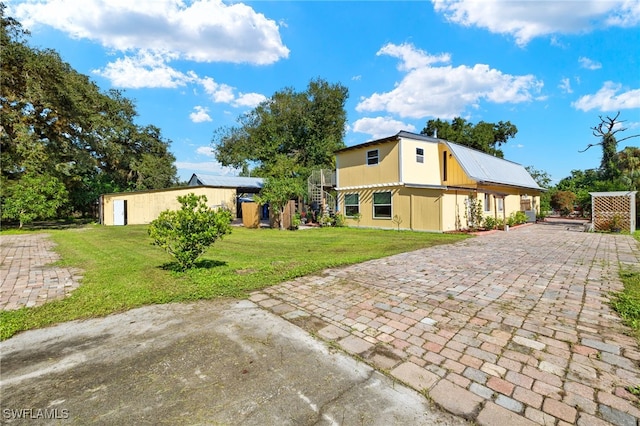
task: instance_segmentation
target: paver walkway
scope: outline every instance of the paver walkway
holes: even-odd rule
[[[251,300],[335,344],[420,391],[445,409],[482,425],[637,425],[640,412],[637,398],[625,388],[640,385],[640,352],[636,341],[626,335],[627,329],[608,305],[609,292],[623,289],[618,276],[619,266],[636,267],[640,264],[640,246],[631,236],[579,232],[568,227],[539,224],[474,238],[452,245],[439,246],[337,269],[329,269],[318,275],[305,277],[253,293]]]
[[[50,300],[62,298],[79,286],[79,271],[74,269],[48,266],[60,258],[52,249],[54,243],[48,238],[48,234],[36,234],[4,235],[0,236],[0,276],[2,280],[0,286],[0,310],[10,310],[41,305]]]

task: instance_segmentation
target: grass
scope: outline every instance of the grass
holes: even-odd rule
[[[633,270],[620,270],[620,277],[624,287],[624,291],[614,294],[611,303],[614,310],[619,313],[625,324],[632,328],[634,337],[640,342],[640,270],[637,269]],[[640,241],[640,230],[635,232],[633,236],[636,240]]]
[[[152,245],[145,226],[109,227],[91,225],[79,228],[46,231],[57,244],[56,250],[62,258],[58,265],[83,269],[82,285],[67,298],[50,302],[38,307],[0,312],[0,340],[6,339],[18,332],[66,321],[102,316],[145,305],[225,297],[244,298],[252,291],[331,267],[346,265],[435,245],[460,241],[468,236],[342,228],[323,228],[295,231],[235,228],[232,233],[210,247],[194,269],[184,272],[177,272],[171,257],[157,247]]]

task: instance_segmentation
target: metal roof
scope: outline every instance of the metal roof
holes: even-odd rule
[[[206,186],[230,188],[252,188],[259,189],[263,187],[264,182],[263,178],[253,177],[225,176],[209,175],[193,174],[189,182],[188,186]]]
[[[506,160],[488,154],[471,148],[446,141],[442,141],[447,145],[449,149],[468,176],[468,177],[481,183],[493,183],[533,189],[539,190],[543,190],[531,176],[527,170],[522,165]]]

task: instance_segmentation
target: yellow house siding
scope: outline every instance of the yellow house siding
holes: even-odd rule
[[[355,150],[343,152],[337,154],[337,182],[339,187],[348,186],[375,185],[399,182],[399,147],[397,141],[388,141],[388,142],[360,148]],[[367,151],[378,150],[379,156],[379,162],[375,165],[367,165]]]
[[[386,187],[378,187],[376,188],[364,188],[353,190],[339,191],[339,202],[342,214],[346,214],[344,199],[345,194],[358,194],[360,217],[359,221],[352,217],[346,217],[347,226],[357,226],[371,228],[409,230],[440,232],[442,219],[441,206],[441,190],[431,189],[396,187],[392,188]],[[374,210],[373,197],[374,193],[391,191],[392,210],[390,218],[374,218]]]
[[[138,192],[107,194],[102,196],[103,224],[109,226],[114,225],[114,200],[127,200],[127,224],[147,224],[154,220],[163,210],[177,210],[181,207],[176,197],[193,193],[197,195],[206,195],[208,206],[224,206],[232,211],[235,216],[236,208],[236,190],[232,188],[191,187],[162,191]]]
[[[394,226],[392,219],[394,215],[398,214],[403,215],[403,210],[402,203],[398,197],[399,187],[375,187],[373,188],[362,188],[350,190],[338,191],[338,197],[340,208],[340,212],[346,216],[345,207],[345,202],[344,198],[345,194],[358,194],[359,202],[359,211],[361,216],[359,221],[351,217],[346,217],[346,222],[348,226],[357,226],[371,228],[392,229]],[[391,192],[391,218],[374,218],[374,212],[373,193]]]
[[[466,212],[467,208],[467,201],[472,193],[472,192],[464,190],[455,190],[453,191],[447,191],[442,198],[442,231],[454,231],[468,228],[467,216]]]
[[[441,190],[412,188],[404,188],[398,193],[401,199],[400,208],[398,212],[402,221],[400,228],[403,229],[438,232],[441,230],[442,214],[442,203]]]
[[[454,156],[448,150],[447,146],[441,142],[438,146],[438,150],[439,166],[440,166],[442,183],[449,186],[465,186],[476,187],[476,181],[469,178]],[[444,180],[444,173],[446,167],[446,180]],[[445,152],[446,153],[446,161],[445,159]],[[447,165],[445,167],[445,160]]]
[[[400,181],[404,183],[408,183],[428,185],[441,185],[440,170],[440,164],[438,158],[438,143],[421,141],[405,138],[400,139],[401,163],[401,170]],[[421,149],[423,153],[422,157],[423,163],[418,162],[418,158],[417,149]]]

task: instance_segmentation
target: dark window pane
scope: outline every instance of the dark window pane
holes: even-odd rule
[[[359,206],[355,205],[353,206],[345,206],[345,215],[348,216],[353,216],[359,213]]]
[[[374,217],[379,218],[391,218],[391,206],[389,205],[387,206],[375,206],[374,209]]]
[[[383,192],[379,193],[374,193],[373,196],[373,201],[374,205],[379,204],[391,204],[391,192]]]

